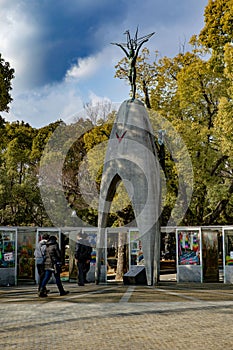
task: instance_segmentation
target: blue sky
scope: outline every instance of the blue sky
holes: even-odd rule
[[[109,44],[113,42],[125,42],[124,32],[129,29],[131,34],[139,27],[139,37],[153,32],[157,32],[145,45],[152,51],[158,50],[160,56],[174,57],[185,42],[188,50],[188,42],[191,36],[199,33],[204,24],[204,12],[208,0],[111,0],[0,0],[0,51],[3,57],[15,70],[15,78],[13,84],[12,96],[14,100],[10,105],[10,112],[1,114],[7,121],[22,120],[37,128],[41,127],[61,118],[66,122],[70,122],[77,113],[82,115],[83,103],[90,102],[94,103],[104,99],[109,100],[116,105],[129,97],[129,87],[127,82],[114,78],[115,71],[114,67],[124,55],[122,50],[116,46]]]

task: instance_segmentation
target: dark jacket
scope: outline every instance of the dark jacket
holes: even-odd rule
[[[46,270],[54,269],[54,264],[59,263],[61,263],[61,252],[55,236],[51,236],[47,242],[46,244],[45,257],[44,265]]]
[[[75,249],[75,259],[76,259],[80,262],[86,262],[87,260],[91,260],[91,256],[92,248],[89,244],[90,244],[89,241],[86,240],[81,238],[76,242]]]

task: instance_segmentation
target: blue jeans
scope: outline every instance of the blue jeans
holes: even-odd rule
[[[46,270],[45,272],[45,276],[42,282],[41,287],[42,290],[45,289],[46,286],[50,279],[52,275],[53,274],[54,274],[56,282],[58,288],[60,293],[63,293],[64,291],[63,285],[62,285],[60,277],[60,273],[59,269],[57,273],[54,273],[56,272],[50,270]]]
[[[44,264],[37,264],[37,269],[39,277],[39,283],[38,290],[42,289],[41,288],[41,285],[43,280],[45,276],[45,273]]]

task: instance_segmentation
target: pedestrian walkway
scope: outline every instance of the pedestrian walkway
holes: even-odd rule
[[[99,349],[103,350],[120,349],[150,350],[197,349],[233,349],[232,341],[233,297],[233,285],[227,285],[222,283],[212,284],[185,283],[181,284],[171,281],[163,281],[154,286],[125,285],[113,282],[99,285],[89,284],[81,288],[75,283],[64,283],[66,289],[70,291],[69,295],[61,297],[55,284],[49,284],[50,291],[48,298],[38,298],[36,285],[8,287],[0,287],[0,304],[1,320],[0,343],[4,349],[22,349],[29,350],[34,349],[79,350]]]

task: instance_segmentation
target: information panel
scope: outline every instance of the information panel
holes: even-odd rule
[[[130,245],[130,265],[143,265],[144,267],[144,258],[142,248],[142,243],[140,237],[140,232],[136,230],[131,230],[129,231]]]
[[[198,231],[192,230],[194,231],[178,231],[178,264],[181,265],[200,265],[200,236],[199,231]]]
[[[224,283],[229,283],[233,284],[233,227],[228,227],[230,228],[223,228],[223,239],[224,243],[223,248],[223,252],[224,270]]]
[[[0,268],[10,268],[15,267],[15,231],[0,231]]]
[[[232,266],[233,266],[233,230],[225,230],[225,265]]]
[[[7,229],[1,229],[0,232],[0,285],[4,286],[15,285],[16,283],[16,241],[17,237],[16,230],[10,229],[5,228]]]

